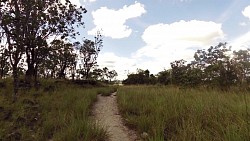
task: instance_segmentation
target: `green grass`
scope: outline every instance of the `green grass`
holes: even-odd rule
[[[0,90],[0,140],[20,140],[31,141],[35,140],[40,141],[48,140],[59,141],[67,141],[71,140],[78,141],[101,141],[108,138],[107,132],[93,123],[90,118],[90,111],[91,107],[96,100],[96,96],[98,92],[99,88],[82,88],[79,86],[73,85],[69,82],[57,81],[59,82],[51,81],[44,81],[41,88],[38,90],[21,90],[18,100],[14,103],[11,102],[11,86],[7,86],[3,89]]]
[[[156,141],[170,140],[174,141],[178,141],[182,140],[189,141],[197,140],[202,141],[209,141],[213,140],[218,141],[247,141],[250,137],[250,125],[249,123],[250,119],[249,112],[250,114],[250,109],[246,107],[246,102],[250,105],[250,93],[222,92],[213,90],[191,89],[180,89],[172,87],[148,86],[126,86],[118,88],[118,102],[120,110],[128,126],[137,130],[138,134],[145,132],[149,135],[145,140]]]
[[[104,87],[98,88],[98,89],[97,93],[102,95],[103,96],[109,96],[113,93],[116,92],[118,87],[116,86],[106,86],[108,87]]]

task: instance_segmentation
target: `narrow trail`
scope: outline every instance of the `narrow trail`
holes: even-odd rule
[[[121,115],[119,114],[117,100],[116,93],[114,93],[110,96],[104,96],[98,95],[97,99],[99,100],[96,103],[93,108],[93,116],[94,120],[96,120],[99,125],[102,126],[107,129],[108,132],[110,136],[110,141],[138,141],[136,135],[134,131],[130,130],[123,124]]]

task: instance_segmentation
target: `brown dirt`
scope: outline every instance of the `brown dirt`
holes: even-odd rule
[[[130,130],[125,126],[124,126],[121,115],[119,113],[118,109],[116,93],[114,93],[110,95],[112,96],[104,96],[98,95],[98,100],[94,106],[93,109],[93,117],[99,125],[105,128],[108,132],[110,136],[110,141],[138,141],[138,139],[134,131]]]

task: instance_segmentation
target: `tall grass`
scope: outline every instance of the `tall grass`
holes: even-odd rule
[[[113,93],[117,91],[118,87],[116,86],[105,86],[107,87],[102,87],[98,88],[98,89],[97,93],[102,95],[103,96],[109,96]]]
[[[249,113],[250,109],[246,109],[246,104],[250,103],[250,97],[249,93],[223,92],[211,90],[191,89],[182,89],[182,90],[172,87],[148,86],[129,86],[119,88],[118,93],[118,102],[120,110],[128,126],[136,129],[139,134],[146,132],[149,136],[144,140],[156,141],[171,140],[175,141],[184,140],[190,141],[197,140],[211,141],[211,140],[242,141],[246,141],[250,139],[249,132],[249,126],[248,121],[250,121]]]
[[[42,83],[42,87],[38,90],[21,91],[21,92],[16,103],[12,103],[8,102],[8,99],[3,92],[0,95],[0,105],[5,113],[9,111],[11,112],[11,116],[6,119],[4,118],[5,114],[0,115],[0,140],[38,140],[42,141],[46,140],[61,141],[67,141],[71,140],[78,141],[85,141],[96,140],[101,141],[107,139],[108,135],[106,131],[93,123],[90,118],[90,109],[92,105],[96,100],[96,96],[98,92],[98,88],[81,88],[80,86],[72,85],[71,83],[62,81],[44,81]]]

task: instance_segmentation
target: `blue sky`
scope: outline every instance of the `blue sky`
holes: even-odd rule
[[[107,67],[110,69],[115,69],[119,74],[118,79],[125,79],[128,72],[130,73],[135,72],[137,68],[145,69],[149,69],[151,73],[155,74],[160,71],[170,68],[170,62],[179,59],[192,60],[194,53],[197,49],[207,48],[212,45],[216,45],[220,42],[228,42],[234,50],[250,48],[250,0],[136,0],[71,0],[72,3],[83,6],[89,11],[84,15],[85,29],[80,29],[81,35],[78,39],[84,37],[92,39],[97,30],[101,29],[104,36],[104,46],[99,55],[98,62],[100,67]]]

